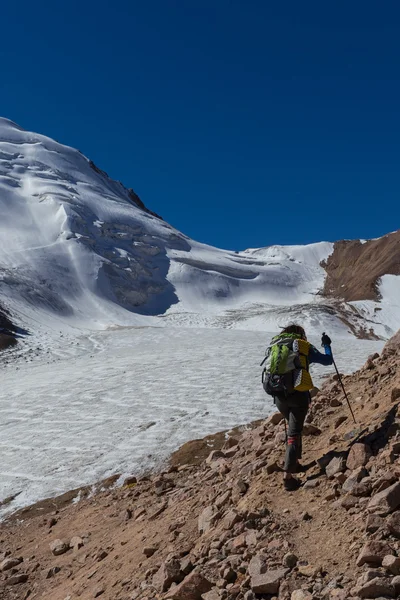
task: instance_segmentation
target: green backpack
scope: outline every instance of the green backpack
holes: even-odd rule
[[[292,393],[296,391],[309,391],[313,386],[312,380],[309,371],[309,364],[308,357],[311,345],[310,343],[302,339],[300,335],[283,333],[274,337],[266,351],[266,355],[260,366],[265,364],[262,376],[262,381],[264,389],[269,395],[285,394]]]

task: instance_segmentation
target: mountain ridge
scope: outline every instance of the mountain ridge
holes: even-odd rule
[[[300,319],[315,330],[330,329],[339,334],[387,338],[396,330],[400,315],[397,299],[397,281],[387,280],[387,276],[397,277],[398,234],[393,234],[392,257],[385,241],[323,242],[301,246],[273,246],[236,252],[223,250],[196,242],[174,228],[145,206],[134,191],[113,180],[80,152],[43,136],[26,131],[7,119],[0,119],[0,211],[3,217],[0,223],[0,303],[17,325],[38,332],[38,328],[63,329],[103,329],[111,326],[142,325],[209,326],[274,330],[289,320]],[[381,269],[379,255],[369,278],[378,291],[375,297],[362,292],[361,305],[347,293],[352,285],[352,257],[357,246],[361,265],[367,264],[371,243],[378,254],[385,251]]]

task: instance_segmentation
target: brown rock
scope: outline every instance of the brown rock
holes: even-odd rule
[[[332,459],[326,467],[326,474],[329,478],[333,478],[335,474],[344,471],[345,467],[345,460],[343,456],[337,456]]]
[[[400,504],[400,482],[396,482],[391,486],[372,497],[367,507],[369,512],[373,512],[382,516],[384,516],[394,511]]]
[[[170,587],[174,583],[178,583],[181,579],[180,563],[175,559],[171,559],[171,560],[164,562],[156,573],[154,574],[153,578],[152,583],[156,590],[160,592],[166,592]]]
[[[382,568],[383,567],[389,571],[394,575],[400,575],[400,557],[396,557],[391,555],[388,555],[383,558],[382,564]]]
[[[355,469],[347,478],[343,485],[343,491],[348,492],[352,492],[353,488],[367,475],[367,470],[363,467],[358,467],[360,468]]]
[[[70,548],[71,548],[76,551],[77,550],[84,546],[84,542],[82,538],[79,536],[75,536],[73,537],[72,537],[69,544]]]
[[[202,600],[220,600],[221,596],[220,592],[218,588],[214,587],[208,592],[204,594],[202,594]]]
[[[251,558],[250,562],[248,566],[248,573],[250,577],[254,577],[261,574],[266,573],[267,569],[265,561],[265,556],[258,554]]]
[[[365,528],[368,534],[369,533],[373,533],[375,532],[383,526],[385,522],[383,518],[377,515],[376,515],[370,514],[372,515],[368,515]],[[399,524],[400,526],[400,521]]]
[[[384,578],[378,577],[373,579],[368,582],[363,586],[361,588],[357,588],[357,594],[360,598],[364,598],[373,599],[381,597],[386,597],[395,598],[395,590],[390,580]]]
[[[266,421],[266,425],[273,424],[271,425],[276,425],[280,423],[284,418],[284,416],[279,412],[275,412],[268,417]]]
[[[315,425],[311,423],[305,423],[303,429],[303,434],[307,436],[308,435],[314,435],[316,436],[321,434],[322,433],[320,428],[319,428]]]
[[[53,555],[57,556],[66,553],[69,549],[69,544],[66,542],[59,539],[57,539],[50,543],[50,549]]]
[[[203,510],[198,519],[198,529],[199,533],[205,533],[209,531],[212,527],[216,520],[216,512],[213,505],[209,505]]]
[[[347,416],[343,415],[342,415],[335,420],[334,424],[334,428],[336,429],[342,424],[346,421],[347,421]]]
[[[6,585],[13,585],[22,584],[28,581],[28,575],[26,574],[17,574],[10,577],[6,580]]]
[[[274,594],[278,593],[281,580],[286,576],[290,569],[278,569],[280,570],[268,571],[256,575],[251,578],[250,586],[252,591],[256,594]]]
[[[400,594],[400,576],[396,576],[391,580],[391,584],[393,585],[395,589],[396,596],[397,598]]]
[[[232,529],[234,525],[242,520],[242,516],[235,510],[230,510],[225,516],[222,523],[224,530],[228,530]]]
[[[220,450],[213,450],[208,456],[206,460],[206,463],[209,464],[219,459],[224,458],[224,452],[223,452]]]
[[[361,443],[355,443],[351,447],[346,463],[347,468],[352,471],[358,468],[366,465],[368,461],[371,456],[371,451],[370,447],[365,444]]]
[[[158,550],[158,546],[147,546],[143,548],[143,554],[148,558],[154,555],[157,550]]]
[[[393,388],[391,392],[391,401],[393,402],[397,401],[400,397],[400,388]]]
[[[293,591],[291,595],[291,600],[312,600],[313,597],[312,594],[307,591],[300,589]]]
[[[387,526],[389,531],[394,535],[399,538],[400,538],[400,511],[396,511],[389,516],[387,520]]]
[[[1,562],[0,567],[0,571],[6,571],[15,567],[19,565],[23,560],[22,558],[6,558]]]
[[[393,554],[393,552],[389,545],[383,542],[374,540],[366,543],[363,547],[358,557],[356,562],[357,566],[361,566],[364,564],[370,564],[380,566],[382,563],[383,558],[387,555]]]
[[[213,588],[213,584],[198,572],[192,572],[177,586],[172,589],[165,597],[166,599],[175,600],[202,600],[202,595],[208,593]]]

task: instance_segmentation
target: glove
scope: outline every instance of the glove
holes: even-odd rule
[[[331,346],[332,341],[329,336],[325,334],[325,332],[324,331],[322,335],[321,342],[322,346]]]

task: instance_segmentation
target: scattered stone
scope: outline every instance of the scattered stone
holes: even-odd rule
[[[347,421],[348,417],[344,415],[342,415],[335,420],[334,425],[334,429],[336,429],[346,421]]]
[[[279,412],[275,412],[268,417],[266,421],[266,425],[272,424],[273,425],[278,425],[284,418],[284,416]]]
[[[391,392],[391,401],[393,402],[397,401],[400,397],[400,388],[393,388]]]
[[[158,591],[162,593],[167,591],[173,583],[178,583],[181,579],[180,563],[175,559],[171,559],[171,560],[164,562],[155,574],[154,574],[152,582],[153,585]]]
[[[301,519],[305,521],[309,521],[312,520],[313,517],[307,512],[305,512],[301,514]]]
[[[322,568],[311,565],[299,565],[298,570],[299,574],[304,575],[302,576],[313,578],[317,577],[321,570],[321,569]]]
[[[197,572],[193,572],[186,577],[181,583],[168,592],[168,593],[164,598],[172,600],[202,600],[203,594],[207,594],[213,588],[213,584],[201,574]]]
[[[134,476],[130,476],[126,477],[123,483],[124,486],[133,487],[137,484],[137,478]]]
[[[348,492],[352,492],[358,483],[367,475],[367,470],[363,467],[359,467],[352,472],[346,480],[343,485],[343,491]]]
[[[395,536],[399,538],[400,538],[400,511],[396,511],[389,516],[387,520],[387,526],[389,531]]]
[[[357,595],[361,598],[375,599],[382,597],[386,597],[395,598],[395,590],[390,580],[384,578],[378,577],[373,579],[368,582],[363,586],[361,588],[357,588]]]
[[[400,557],[396,557],[392,555],[389,555],[384,557],[382,563],[382,567],[383,567],[389,571],[394,575],[400,575]]]
[[[147,546],[143,548],[143,554],[148,558],[149,558],[154,555],[157,550],[158,550],[158,546]]]
[[[213,450],[208,456],[206,460],[206,463],[210,465],[213,462],[220,459],[225,457],[224,452],[223,452],[220,450]]]
[[[103,549],[101,548],[97,551],[95,559],[99,562],[105,559],[108,555],[108,553]]]
[[[296,566],[298,561],[298,557],[293,553],[288,553],[284,556],[283,561],[283,565],[288,568],[292,569]]]
[[[217,498],[215,501],[215,505],[218,509],[224,506],[230,499],[231,495],[231,491],[229,490],[228,489],[225,493],[217,497]]]
[[[356,562],[357,566],[361,566],[365,564],[370,564],[380,566],[382,563],[383,558],[387,555],[393,554],[393,551],[387,543],[375,540],[371,541],[368,541],[363,547],[358,557]]]
[[[288,574],[289,570],[287,569],[278,569],[280,570],[268,571],[255,575],[251,579],[250,586],[252,591],[256,594],[274,594],[278,593],[281,580]]]
[[[316,436],[321,434],[322,433],[320,428],[319,428],[315,425],[311,423],[305,423],[303,429],[303,435],[314,435]]]
[[[244,495],[247,491],[249,487],[249,485],[245,482],[243,480],[239,479],[236,483],[235,487],[241,495]]]
[[[340,400],[335,397],[331,399],[329,403],[330,407],[332,407],[333,408],[342,406],[342,402]]]
[[[400,594],[400,576],[395,576],[391,581],[392,585],[393,585],[395,590],[396,596],[397,598]]]
[[[209,505],[203,510],[198,519],[198,530],[200,534],[207,533],[211,529],[216,520],[217,515],[213,505]]]
[[[310,479],[306,481],[303,486],[303,489],[313,489],[319,486],[320,484],[319,480],[317,479]]]
[[[72,537],[69,544],[70,548],[71,548],[75,551],[79,550],[80,548],[84,546],[84,542],[82,538],[79,536],[76,536]]]
[[[352,471],[360,467],[364,467],[367,463],[371,455],[371,451],[370,447],[365,444],[361,443],[354,443],[351,448],[346,462],[347,468]]]
[[[50,543],[50,549],[53,555],[57,556],[66,553],[69,549],[69,544],[66,542],[59,539],[57,539]]]
[[[342,456],[335,456],[329,463],[325,468],[326,474],[329,478],[333,478],[335,474],[336,474],[345,470],[345,458]]]
[[[1,562],[0,567],[0,571],[6,571],[11,569],[17,566],[24,561],[23,560],[22,558],[6,558]]]
[[[222,523],[224,529],[227,530],[231,530],[235,524],[241,521],[242,519],[241,515],[235,510],[230,510],[225,516]]]
[[[369,503],[367,507],[369,512],[373,512],[382,516],[384,516],[392,512],[397,509],[400,504],[400,482],[397,482],[392,485],[386,489],[373,496]]]
[[[100,596],[105,593],[105,588],[103,586],[96,588],[96,589],[94,593],[94,598],[96,598]]]
[[[26,583],[28,580],[28,575],[26,574],[17,574],[10,577],[6,580],[6,584],[9,585],[16,585]]]
[[[368,515],[365,528],[367,533],[374,533],[382,527],[383,527],[385,522],[383,518],[377,515],[371,514],[369,515]],[[400,524],[400,518],[399,520],[399,526]],[[398,513],[393,513],[396,514]]]
[[[164,502],[158,506],[148,517],[149,522],[154,520],[164,512],[168,505],[167,502]],[[144,510],[142,514],[144,514],[145,511]]]
[[[57,566],[51,568],[47,571],[46,578],[47,579],[51,578],[55,575],[61,571],[61,568]]]
[[[312,594],[307,591],[300,589],[293,591],[291,595],[291,600],[312,600],[313,597]]]
[[[209,592],[202,594],[202,600],[220,600],[221,598],[220,592],[218,588],[214,587]]]

